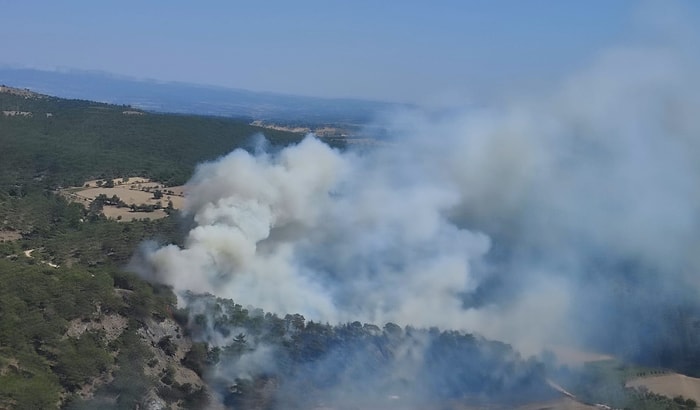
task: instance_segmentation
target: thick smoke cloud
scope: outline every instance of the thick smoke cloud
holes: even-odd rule
[[[342,154],[310,136],[298,145],[274,154],[251,155],[241,149],[216,162],[201,166],[190,184],[188,209],[197,225],[190,233],[184,250],[170,245],[149,255],[159,277],[180,289],[208,292],[278,313],[300,313],[315,320],[338,322],[360,319],[380,322],[391,321],[428,325],[439,319],[441,325],[449,326],[451,318],[440,319],[438,312],[456,312],[461,310],[461,293],[476,285],[471,278],[469,261],[487,253],[489,242],[485,235],[458,228],[447,219],[446,212],[457,204],[458,198],[451,188],[437,184],[429,178],[420,181],[401,159],[377,151],[367,155]],[[395,164],[380,164],[382,156]],[[385,165],[399,172],[386,172]]]
[[[690,303],[700,287],[699,263],[700,87],[696,57],[672,47],[624,47],[603,53],[596,62],[536,99],[512,98],[501,106],[438,114],[415,111],[390,114],[381,123],[388,135],[386,142],[368,149],[338,151],[310,135],[297,145],[274,152],[235,151],[216,161],[200,165],[188,185],[187,212],[196,221],[183,248],[172,245],[147,253],[148,275],[181,291],[207,292],[276,313],[301,313],[308,319],[334,323],[355,321],[462,329],[507,341],[528,352],[536,352],[548,344],[578,341],[609,349],[635,348],[640,333],[663,329],[661,310]]]

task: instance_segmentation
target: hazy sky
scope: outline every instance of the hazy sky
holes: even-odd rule
[[[47,68],[72,68],[100,70],[129,76],[317,96],[352,97],[411,102],[472,97],[487,90],[545,82],[584,63],[605,46],[626,40],[635,32],[641,9],[640,2],[624,0],[547,1],[539,0],[383,1],[379,0],[325,1],[290,0],[228,1],[64,1],[0,0],[1,65]],[[700,1],[677,2],[683,13],[697,17]],[[662,10],[668,2],[659,2],[654,12]]]

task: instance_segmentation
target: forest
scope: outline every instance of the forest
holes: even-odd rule
[[[96,178],[115,178],[140,174],[168,185],[180,185],[187,181],[197,163],[214,159],[239,147],[254,149],[257,141],[254,136],[264,133],[270,144],[280,146],[299,141],[303,135],[251,126],[239,120],[216,117],[153,113],[135,110],[128,106],[118,106],[82,100],[68,100],[35,94],[30,97],[8,93],[0,93],[0,111],[32,113],[29,115],[0,115],[0,147],[0,183],[4,190],[18,195],[32,181],[41,181],[41,188],[54,188],[58,186],[80,186],[84,180]]]

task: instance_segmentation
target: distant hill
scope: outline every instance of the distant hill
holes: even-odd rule
[[[152,111],[233,117],[298,124],[314,124],[325,123],[349,125],[367,122],[380,113],[397,108],[400,104],[352,99],[329,99],[250,91],[246,90],[172,82],[167,83],[150,80],[141,80],[98,72],[73,70],[67,71],[45,71],[30,69],[0,68],[0,83],[28,89],[36,92],[74,99],[87,99],[116,104],[126,104],[142,109]]]

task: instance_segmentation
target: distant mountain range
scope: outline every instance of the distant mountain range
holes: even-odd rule
[[[143,80],[101,72],[76,70],[48,71],[20,68],[0,67],[0,84],[28,89],[41,93],[74,99],[87,99],[116,104],[126,104],[144,110],[244,118],[254,120],[275,121],[290,124],[312,124],[327,123],[351,125],[365,123],[381,113],[399,108],[401,104],[353,99],[331,99],[261,92],[177,82],[160,82],[153,80]]]

